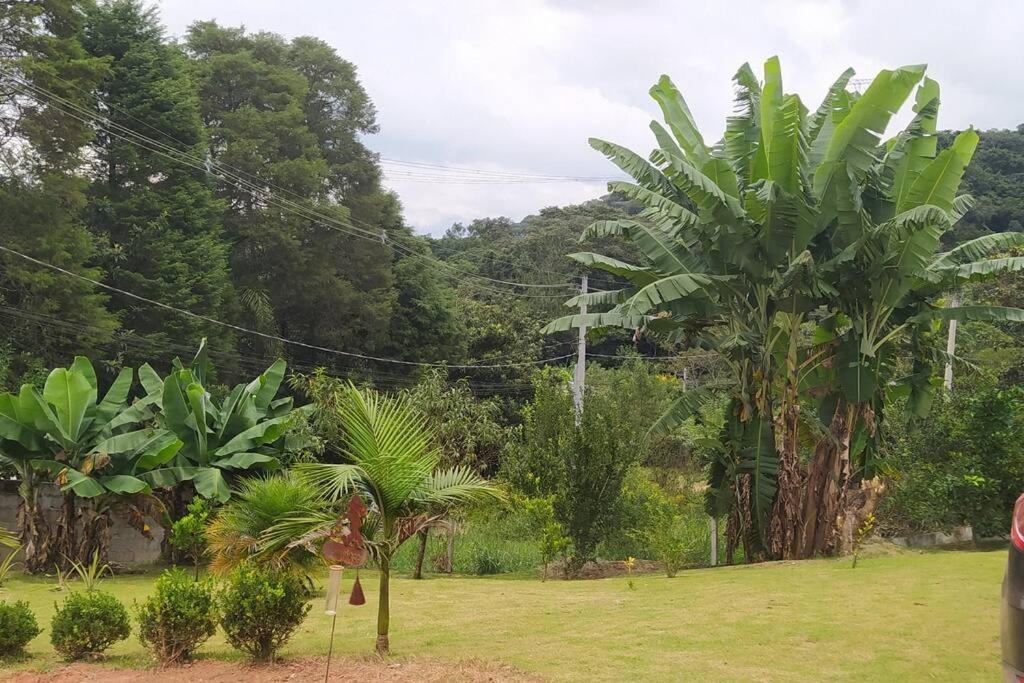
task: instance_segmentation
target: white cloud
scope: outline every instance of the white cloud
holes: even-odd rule
[[[684,92],[708,140],[717,140],[732,105],[731,76],[742,62],[750,60],[756,71],[767,56],[780,55],[788,92],[799,92],[812,108],[835,77],[849,65],[866,77],[883,67],[925,62],[943,87],[942,126],[1010,127],[1024,121],[1024,44],[1017,29],[1024,20],[1024,4],[1009,0],[975,3],[935,0],[927,4],[884,0],[796,0],[709,2],[538,0],[451,0],[442,4],[397,0],[373,4],[314,0],[162,0],[159,7],[171,33],[179,36],[192,20],[214,18],[225,24],[279,32],[287,37],[309,34],[321,37],[359,67],[361,78],[378,108],[381,132],[366,143],[389,158],[527,173],[584,176],[613,175],[615,170],[585,143],[588,136],[606,137],[645,151],[650,145],[646,124],[658,111],[645,92],[661,73],[669,73]],[[603,193],[600,183],[439,185],[394,181],[411,224],[424,231],[441,232],[452,222],[502,214],[517,219],[546,205],[578,202]]]

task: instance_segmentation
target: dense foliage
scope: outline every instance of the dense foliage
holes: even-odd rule
[[[932,531],[969,523],[978,537],[992,537],[1005,535],[1016,498],[1020,495],[1024,468],[1024,388],[1017,386],[1002,388],[983,376],[959,383],[957,391],[939,396],[928,420],[907,428],[895,425],[887,443],[886,465],[891,473],[892,489],[883,504],[880,521],[888,533]]]

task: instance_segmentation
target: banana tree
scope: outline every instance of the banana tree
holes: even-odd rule
[[[121,512],[141,529],[146,529],[144,517],[154,517],[149,485],[140,476],[148,470],[167,462],[182,445],[169,431],[138,426],[153,417],[149,402],[127,403],[133,381],[132,369],[122,369],[100,401],[96,374],[89,359],[77,356],[70,367],[53,369],[40,392],[32,385],[24,385],[19,394],[0,397],[0,409],[9,425],[20,427],[20,434],[8,430],[7,437],[18,444],[17,455],[18,470],[23,479],[24,534],[38,533],[27,511],[38,510],[38,482],[45,477],[59,483],[64,494],[61,513],[52,542],[52,557],[34,548],[33,568],[40,569],[38,562],[58,559],[83,561],[97,551],[104,558],[109,546],[110,512]],[[79,498],[88,502],[80,506]]]
[[[721,142],[708,147],[679,91],[665,76],[650,90],[668,124],[651,123],[657,146],[648,159],[612,143],[594,139],[590,143],[636,181],[608,186],[645,207],[632,220],[595,223],[586,235],[619,235],[632,241],[647,260],[636,265],[589,253],[573,254],[571,258],[627,281],[626,288],[573,298],[567,305],[612,306],[607,311],[558,319],[546,327],[549,332],[585,327],[622,326],[719,351],[732,371],[731,400],[720,440],[721,452],[710,473],[711,509],[729,514],[729,543],[744,542],[748,558],[803,556],[834,549],[836,524],[853,477],[870,472],[878,420],[897,354],[912,357],[917,372],[903,383],[921,397],[933,383],[935,350],[927,341],[937,321],[961,317],[1017,319],[1016,310],[942,309],[941,293],[958,284],[1021,268],[1020,259],[984,259],[992,250],[1017,241],[1016,237],[980,243],[956,253],[936,255],[940,236],[961,216],[968,201],[955,193],[976,141],[974,132],[963,133],[950,149],[936,155],[937,86],[919,65],[882,71],[862,96],[845,90],[853,71],[844,71],[812,114],[796,95],[784,93],[778,59],[768,59],[760,82],[746,64],[736,73],[737,105]],[[698,408],[711,391],[702,389],[683,395],[654,428],[668,429]],[[890,141],[880,143],[880,134],[918,84],[914,120]],[[809,474],[799,448],[808,441],[815,443]]]
[[[171,487],[185,481],[191,481],[198,495],[224,503],[230,498],[229,480],[233,473],[277,468],[284,453],[299,446],[288,432],[307,409],[293,409],[292,397],[275,398],[284,378],[286,363],[280,359],[251,382],[236,385],[221,402],[215,401],[207,388],[211,371],[204,339],[195,357],[188,367],[178,362],[163,380],[148,364],[139,369],[140,378],[158,409],[157,423],[181,440],[183,446],[167,465],[147,472],[144,479],[154,486]]]
[[[17,534],[24,556],[24,565],[27,571],[34,573],[50,569],[52,565],[50,548],[51,544],[50,528],[39,499],[40,487],[44,480],[41,473],[32,465],[32,461],[42,452],[41,438],[28,416],[30,408],[37,404],[30,387],[25,384],[19,394],[0,393],[0,462],[9,465],[18,476],[18,491],[20,498],[17,516]]]

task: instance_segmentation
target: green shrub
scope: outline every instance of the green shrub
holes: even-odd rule
[[[962,378],[952,393],[942,392],[936,399],[928,418],[905,427],[896,414],[884,422],[887,432],[884,466],[890,481],[889,494],[883,499],[878,515],[880,528],[884,533],[897,534],[941,530],[962,524],[971,524],[976,536],[983,537],[1005,534],[1014,502],[1020,492],[1021,474],[1024,470],[1024,387],[1000,388],[984,376]]]
[[[27,603],[23,601],[11,603],[0,601],[0,657],[10,657],[22,654],[26,645],[41,632],[36,620]]]
[[[244,563],[232,572],[221,598],[221,624],[231,645],[247,653],[257,661],[264,662],[272,660],[279,648],[283,646],[302,622],[311,607],[308,603],[309,594],[301,578],[293,574]]]
[[[189,659],[200,644],[215,633],[218,615],[212,585],[207,581],[194,581],[181,569],[172,569],[165,572],[155,581],[155,593],[138,607],[139,637],[143,645],[152,651],[161,664],[173,664]]]
[[[125,639],[130,635],[129,615],[120,601],[112,595],[99,591],[88,591],[71,593],[60,606],[56,606],[51,629],[51,643],[61,656],[68,660],[73,660],[99,655],[115,642]]]

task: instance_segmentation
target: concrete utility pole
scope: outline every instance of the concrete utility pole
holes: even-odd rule
[[[574,405],[576,414],[576,420],[578,424],[582,414],[584,395],[586,351],[586,327],[582,323],[579,328],[577,359],[573,382]],[[588,294],[588,275],[582,275],[581,294]],[[585,300],[580,303],[580,315],[587,315],[587,306]]]
[[[949,357],[945,365],[944,382],[945,389],[948,391],[952,389],[953,375],[953,366],[951,357],[955,355],[957,324],[957,320],[951,319],[949,323],[946,352]],[[955,293],[950,295],[947,307],[955,307],[960,305],[959,295]]]

